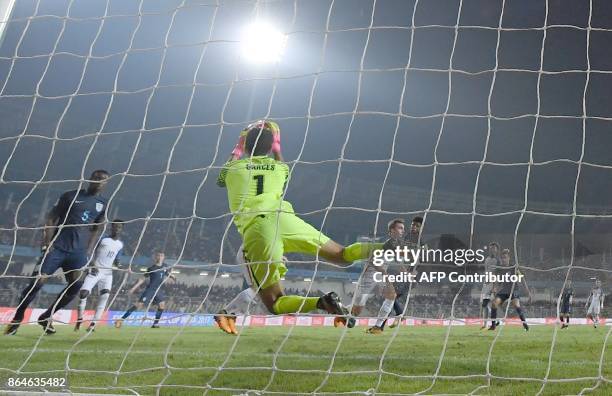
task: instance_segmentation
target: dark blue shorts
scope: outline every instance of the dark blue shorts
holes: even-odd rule
[[[155,287],[154,288],[148,287],[142,294],[139,299],[139,302],[147,304],[152,300],[152,304],[157,305],[162,302],[166,302],[166,297],[162,290]]]
[[[515,291],[514,291],[511,296],[509,292],[501,292],[496,294],[496,298],[497,298],[501,299],[502,303],[509,299],[511,300],[518,299],[519,297],[518,293]]]
[[[46,256],[40,267],[40,274],[51,275],[54,273],[60,268],[65,272],[78,270],[87,265],[88,259],[85,251],[68,252],[58,249],[52,249]],[[36,266],[34,270],[34,275],[38,274],[38,266]]]
[[[560,312],[563,314],[571,314],[571,305],[568,303],[562,303]]]

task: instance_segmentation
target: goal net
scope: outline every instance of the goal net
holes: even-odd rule
[[[603,296],[611,285],[612,147],[610,94],[612,65],[612,8],[606,1],[518,0],[4,0],[0,2],[0,324],[8,326],[35,271],[47,216],[63,192],[87,187],[91,172],[99,168],[109,171],[105,233],[113,219],[123,219],[121,266],[114,269],[110,298],[95,332],[73,332],[79,297],[54,315],[57,333],[47,337],[36,324],[40,314],[66,290],[61,270],[48,277],[25,312],[24,322],[15,336],[1,338],[0,390],[54,389],[80,393],[151,394],[451,394],[609,394],[612,390],[610,333],[604,296],[599,317],[587,316],[594,284],[600,282]],[[390,317],[382,335],[368,334],[386,297],[384,287],[376,288],[358,316],[356,328],[333,327],[334,317],[321,313],[272,316],[254,301],[238,320],[238,336],[223,334],[212,317],[245,288],[240,249],[242,241],[233,223],[225,192],[215,182],[242,129],[260,119],[273,119],[281,127],[283,154],[290,170],[285,196],[300,217],[343,246],[363,237],[384,242],[390,219],[405,218],[407,233],[414,216],[424,219],[415,245],[448,251],[488,249],[492,241],[508,251],[510,272],[524,275],[526,282],[513,284],[507,303],[497,306],[497,330],[478,330],[495,322],[481,317],[493,301],[483,304],[482,284],[450,278],[485,272],[483,262],[465,264],[424,262],[415,266],[416,274],[433,273],[439,278],[396,287],[401,313]],[[364,261],[346,267],[305,255],[288,255],[289,270],[282,280],[286,294],[317,296],[334,290],[345,305],[354,307],[366,274]],[[155,318],[155,301],[149,301],[117,330],[112,323],[140,298],[137,289],[128,292],[152,263],[156,252],[163,252],[173,277],[158,288],[167,303],[157,329],[149,329]],[[573,294],[570,328],[558,322],[571,290]],[[100,295],[94,290],[88,300],[84,319],[90,320]],[[524,314],[530,331],[522,332],[520,315]]]

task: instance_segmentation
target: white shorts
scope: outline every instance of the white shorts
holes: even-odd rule
[[[85,279],[81,288],[81,290],[86,290],[91,293],[92,289],[97,285],[99,291],[106,289],[106,290],[110,290],[112,285],[112,272],[99,271],[97,275],[88,274]]]
[[[375,282],[373,278],[375,273],[377,272],[373,267],[369,266],[361,276],[359,281],[355,295],[354,301],[354,305],[359,306],[365,306],[368,300],[374,293],[379,282]]]
[[[599,315],[600,313],[600,306],[599,302],[591,302],[591,303],[588,309],[587,314],[594,315]]]
[[[492,298],[492,290],[493,288],[491,284],[485,284],[487,283],[483,284],[480,297],[481,302],[484,300],[488,299],[491,300]]]

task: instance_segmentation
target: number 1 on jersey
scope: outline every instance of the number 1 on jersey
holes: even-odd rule
[[[256,195],[259,195],[263,193],[264,183],[264,175],[256,175],[252,177],[255,179],[257,183],[256,188]]]

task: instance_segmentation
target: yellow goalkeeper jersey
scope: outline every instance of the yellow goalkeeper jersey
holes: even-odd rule
[[[229,161],[224,165],[217,180],[217,185],[227,188],[229,207],[234,216],[234,222],[239,232],[243,234],[245,228],[258,216],[280,210],[293,213],[292,206],[282,198],[289,172],[288,165],[267,156],[254,156],[245,159]]]

